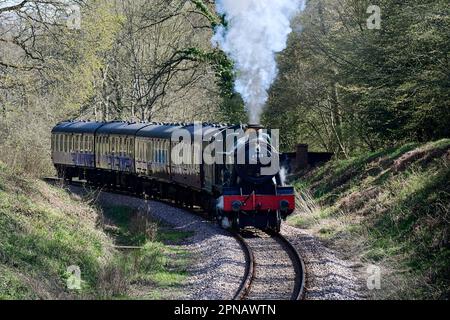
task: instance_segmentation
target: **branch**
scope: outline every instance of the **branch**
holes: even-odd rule
[[[15,5],[3,7],[4,8],[0,8],[0,14],[7,12],[16,11],[22,9],[27,3],[28,5],[29,0],[24,0],[20,3]]]

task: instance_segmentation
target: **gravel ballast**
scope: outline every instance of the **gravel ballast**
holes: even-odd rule
[[[306,272],[305,299],[308,300],[358,300],[365,299],[362,282],[358,277],[356,273],[356,265],[352,262],[340,259],[335,252],[325,246],[315,237],[311,235],[306,231],[285,225],[282,226],[282,234],[296,247],[303,259],[305,264]]]

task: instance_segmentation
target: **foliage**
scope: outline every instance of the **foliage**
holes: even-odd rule
[[[410,0],[399,3],[386,0],[375,3],[381,8],[381,30],[370,30],[367,26],[367,8],[373,3],[369,1],[310,0],[304,11],[294,23],[294,32],[291,37],[288,48],[279,58],[280,66],[280,76],[272,91],[270,106],[266,115],[266,124],[282,129],[285,150],[290,149],[298,142],[309,143],[312,148],[334,152],[341,157],[349,157],[367,150],[374,150],[406,141],[427,141],[449,136],[449,92],[448,61],[450,25],[449,10],[446,1],[426,1]]]

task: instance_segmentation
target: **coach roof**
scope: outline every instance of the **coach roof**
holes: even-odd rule
[[[146,137],[158,139],[171,139],[174,132],[178,130],[183,129],[183,125],[173,124],[151,124],[141,129],[136,135],[138,137]]]
[[[117,122],[111,122],[103,125],[97,132],[97,134],[106,135],[134,135],[140,130],[146,127],[150,124],[143,123],[139,123]]]
[[[98,129],[104,125],[104,123],[98,122],[73,121],[65,121],[67,122],[62,122],[53,128],[52,133],[64,133],[85,134],[94,134]]]

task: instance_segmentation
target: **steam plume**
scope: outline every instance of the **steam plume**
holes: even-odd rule
[[[304,5],[303,0],[216,0],[216,9],[218,13],[226,16],[227,27],[218,27],[212,43],[219,44],[223,51],[235,62],[236,76],[235,90],[241,94],[243,98],[249,113],[249,119],[252,124],[259,124],[261,115],[268,98],[268,91],[276,78],[278,72],[275,55],[286,48],[288,36],[292,31],[290,21],[293,17]]]

